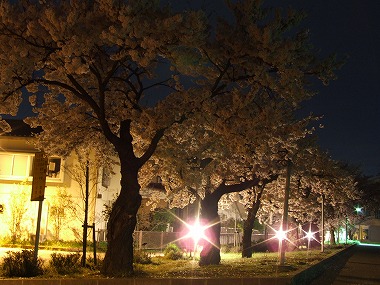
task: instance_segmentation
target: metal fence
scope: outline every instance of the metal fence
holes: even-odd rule
[[[182,233],[178,232],[166,232],[144,231],[135,231],[134,235],[135,247],[137,249],[146,249],[163,250],[168,244],[173,243],[177,244],[180,247],[185,249],[189,248],[190,249],[194,247],[193,241],[189,238],[183,238]],[[242,232],[222,232],[220,236],[220,241],[221,245],[240,246],[242,241]],[[252,234],[252,241],[258,241],[264,239],[264,234]]]

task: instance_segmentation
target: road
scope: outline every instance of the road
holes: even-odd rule
[[[310,285],[361,285],[380,284],[380,246],[360,244],[356,246],[352,254],[345,263],[337,264],[335,265],[319,278],[312,282]]]

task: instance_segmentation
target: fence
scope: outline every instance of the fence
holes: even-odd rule
[[[163,250],[167,245],[171,243],[175,243],[179,246],[183,248],[193,248],[194,246],[193,241],[189,238],[184,239],[181,235],[183,234],[179,232],[165,232],[143,231],[135,231],[134,235],[135,247],[137,249],[148,249]],[[226,233],[228,232],[222,232],[220,236],[220,241],[221,245],[225,245],[240,246],[242,241],[242,233],[238,232]],[[258,241],[264,238],[264,234],[252,234],[252,241]]]

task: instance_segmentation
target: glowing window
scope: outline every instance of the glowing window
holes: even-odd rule
[[[8,153],[0,153],[0,179],[5,180],[23,180],[27,178],[31,179],[33,175],[33,166],[34,154]],[[59,157],[49,157],[47,171],[46,175],[47,177],[47,181],[56,182],[63,182],[63,177],[62,168],[63,160]]]
[[[63,160],[59,157],[49,157],[48,160],[47,171],[46,175],[47,177],[47,181],[55,181],[59,180],[61,181],[63,180],[62,167]],[[33,170],[33,161],[34,157],[32,157],[30,165],[31,167],[30,166],[29,176],[32,176]]]
[[[7,179],[7,178],[18,179],[23,179],[28,176],[29,170],[29,162],[30,160],[29,155],[23,154],[0,154],[0,177]]]
[[[12,172],[13,156],[14,155],[4,154],[0,154],[0,176],[11,176]]]

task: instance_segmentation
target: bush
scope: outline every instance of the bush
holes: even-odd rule
[[[39,258],[35,262],[34,255],[34,250],[24,250],[15,252],[8,251],[6,257],[4,257],[2,265],[3,275],[7,277],[32,277],[44,274],[43,273],[43,261]]]
[[[103,262],[103,259],[98,256],[96,260],[96,264],[93,256],[88,256],[86,260],[86,267],[93,271],[97,270],[101,270]]]
[[[234,244],[228,244],[226,245],[222,245],[221,247],[221,251],[224,253],[236,253],[240,252],[240,248],[237,246],[232,245]]]
[[[49,263],[52,268],[59,274],[62,275],[76,273],[80,272],[81,268],[80,260],[81,256],[79,253],[68,254],[52,253],[51,258]]]
[[[168,259],[175,260],[182,259],[183,255],[183,253],[181,249],[175,244],[170,244],[165,248],[164,253],[164,257]]]
[[[134,252],[134,262],[140,264],[151,264],[152,262],[150,255],[146,252],[142,250],[139,250]]]

